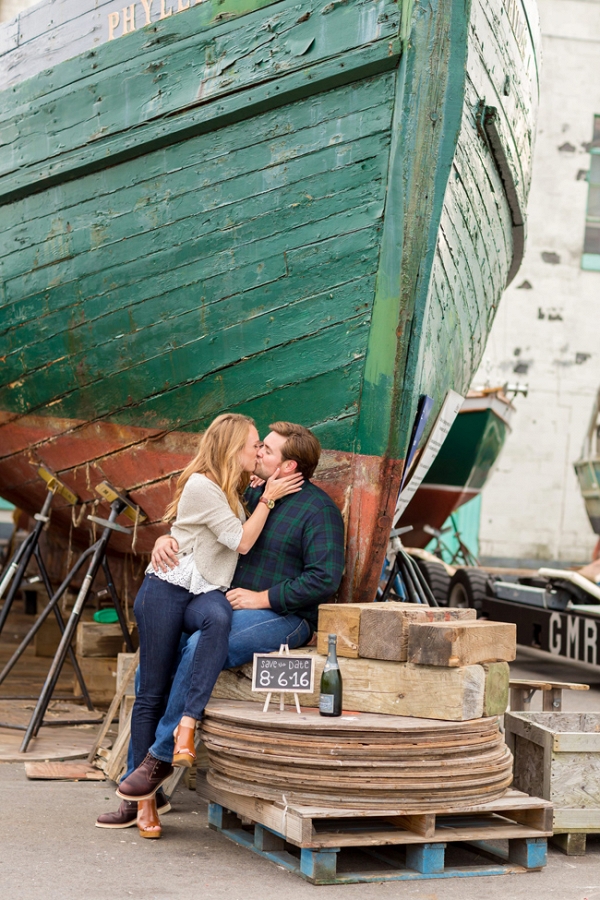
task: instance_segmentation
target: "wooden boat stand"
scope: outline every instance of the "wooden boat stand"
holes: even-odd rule
[[[0,600],[9,587],[4,604],[0,613],[0,635],[4,627],[17,592],[21,586],[28,566],[33,556],[35,560],[49,600],[53,593],[46,567],[39,546],[39,542],[43,529],[50,520],[50,510],[53,498],[57,494],[73,506],[80,502],[78,497],[47,468],[42,466],[38,470],[38,474],[47,484],[47,494],[40,512],[34,515],[36,525],[13,555],[0,582]],[[83,698],[89,710],[95,710],[73,649],[69,645],[69,657],[81,690]],[[56,604],[52,607],[61,635],[65,628],[62,616]],[[20,729],[24,727],[0,722],[0,727],[4,727]],[[0,674],[1,684],[14,663]],[[15,657],[14,662],[21,656],[22,650]],[[30,637],[24,647],[31,641]]]
[[[547,863],[547,839],[552,833],[552,803],[510,789],[504,797],[459,814],[443,812],[403,815],[402,811],[352,810],[343,805],[336,809],[324,809],[293,804],[276,803],[219,790],[205,783],[197,782],[197,791],[209,802],[208,821],[210,827],[240,845],[315,884],[397,881],[521,873],[542,868]],[[345,858],[345,848],[352,848],[351,858]]]
[[[395,579],[400,578],[407,594],[406,601],[437,607],[439,605],[419,568],[409,554],[407,554],[400,540],[400,535],[412,530],[412,526],[392,530],[387,557],[389,565],[386,575],[386,584],[376,599],[380,602],[388,602],[392,590],[399,591]]]
[[[118,616],[128,653],[134,650],[124,615],[116,590],[106,555],[108,544],[113,531],[130,532],[115,521],[121,513],[125,513],[136,522],[145,518],[144,514],[122,494],[104,481],[96,489],[110,504],[110,514],[108,520],[92,516],[87,517],[92,521],[104,526],[101,536],[82,553],[61,584],[51,597],[49,603],[0,675],[0,683],[6,676],[51,611],[58,603],[85,562],[89,560],[88,567],[69,619],[65,627],[59,644],[21,745],[20,752],[26,752],[30,742],[44,723],[44,717],[70,648],[71,643],[97,573],[101,567],[106,577],[107,588]]]

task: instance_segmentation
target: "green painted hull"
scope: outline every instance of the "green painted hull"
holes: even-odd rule
[[[325,449],[320,479],[339,501],[347,516],[354,599],[373,587],[363,572],[385,548],[410,428],[420,393],[430,394],[439,408],[448,388],[464,393],[479,362],[501,293],[520,262],[537,96],[535,17],[519,3],[442,0],[426,5],[379,0],[244,2],[210,0],[131,32],[65,60],[1,92],[0,201],[4,227],[0,236],[0,489],[6,497],[32,510],[41,495],[29,462],[38,460],[55,469],[85,499],[104,476],[130,491],[149,514],[151,524],[141,536],[141,548],[150,547],[169,492],[170,479],[193,450],[194,435],[224,408],[254,415],[261,432],[281,417],[313,427]]]

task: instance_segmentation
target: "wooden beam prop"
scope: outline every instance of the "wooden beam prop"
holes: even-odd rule
[[[412,622],[408,629],[408,661],[418,665],[457,667],[486,662],[507,661],[514,660],[516,655],[516,625],[512,623],[503,623],[486,621],[438,622],[420,623]]]
[[[344,687],[343,710],[351,710],[454,721],[463,721],[484,716],[500,715],[505,711],[508,694],[509,671],[506,663],[488,667],[477,665],[455,668],[433,667],[377,660],[339,658]],[[252,693],[252,663],[240,668],[223,672],[219,678],[212,695],[213,699],[260,700],[260,696]],[[314,648],[303,648],[293,653],[315,654],[315,685],[319,685],[326,658],[316,653]],[[302,707],[318,708],[319,689],[310,694],[303,695]]]
[[[330,632],[338,635],[337,648],[338,656],[349,658],[365,658],[400,661],[407,660],[408,628],[411,622],[444,622],[476,620],[476,611],[472,609],[434,608],[408,603],[391,602],[387,603],[341,604],[324,604],[319,607],[319,619],[317,648],[319,653],[327,655],[327,637]]]

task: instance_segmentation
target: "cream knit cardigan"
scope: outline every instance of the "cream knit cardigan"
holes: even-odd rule
[[[242,524],[245,519],[243,508],[239,503],[239,517],[232,512],[225,494],[220,487],[204,475],[195,473],[191,475],[184,487],[177,509],[176,519],[170,531],[179,544],[179,557],[192,552],[197,570],[211,584],[230,587],[239,554],[231,546],[237,547],[242,537]]]

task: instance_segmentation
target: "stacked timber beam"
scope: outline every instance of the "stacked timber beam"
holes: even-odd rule
[[[514,658],[516,650],[516,630],[514,624],[477,622],[474,610],[452,609],[436,609],[400,603],[325,605],[320,607],[317,648],[305,648],[294,652],[314,655],[316,660],[315,693],[301,696],[303,707],[318,707],[319,695],[318,686],[325,661],[327,634],[338,634],[338,653],[344,688],[344,709],[389,715],[437,719],[444,721],[463,721],[504,714],[508,701],[509,670],[508,661]],[[213,699],[258,701],[260,697],[251,690],[252,665],[248,664],[240,669],[222,673],[213,692]]]

